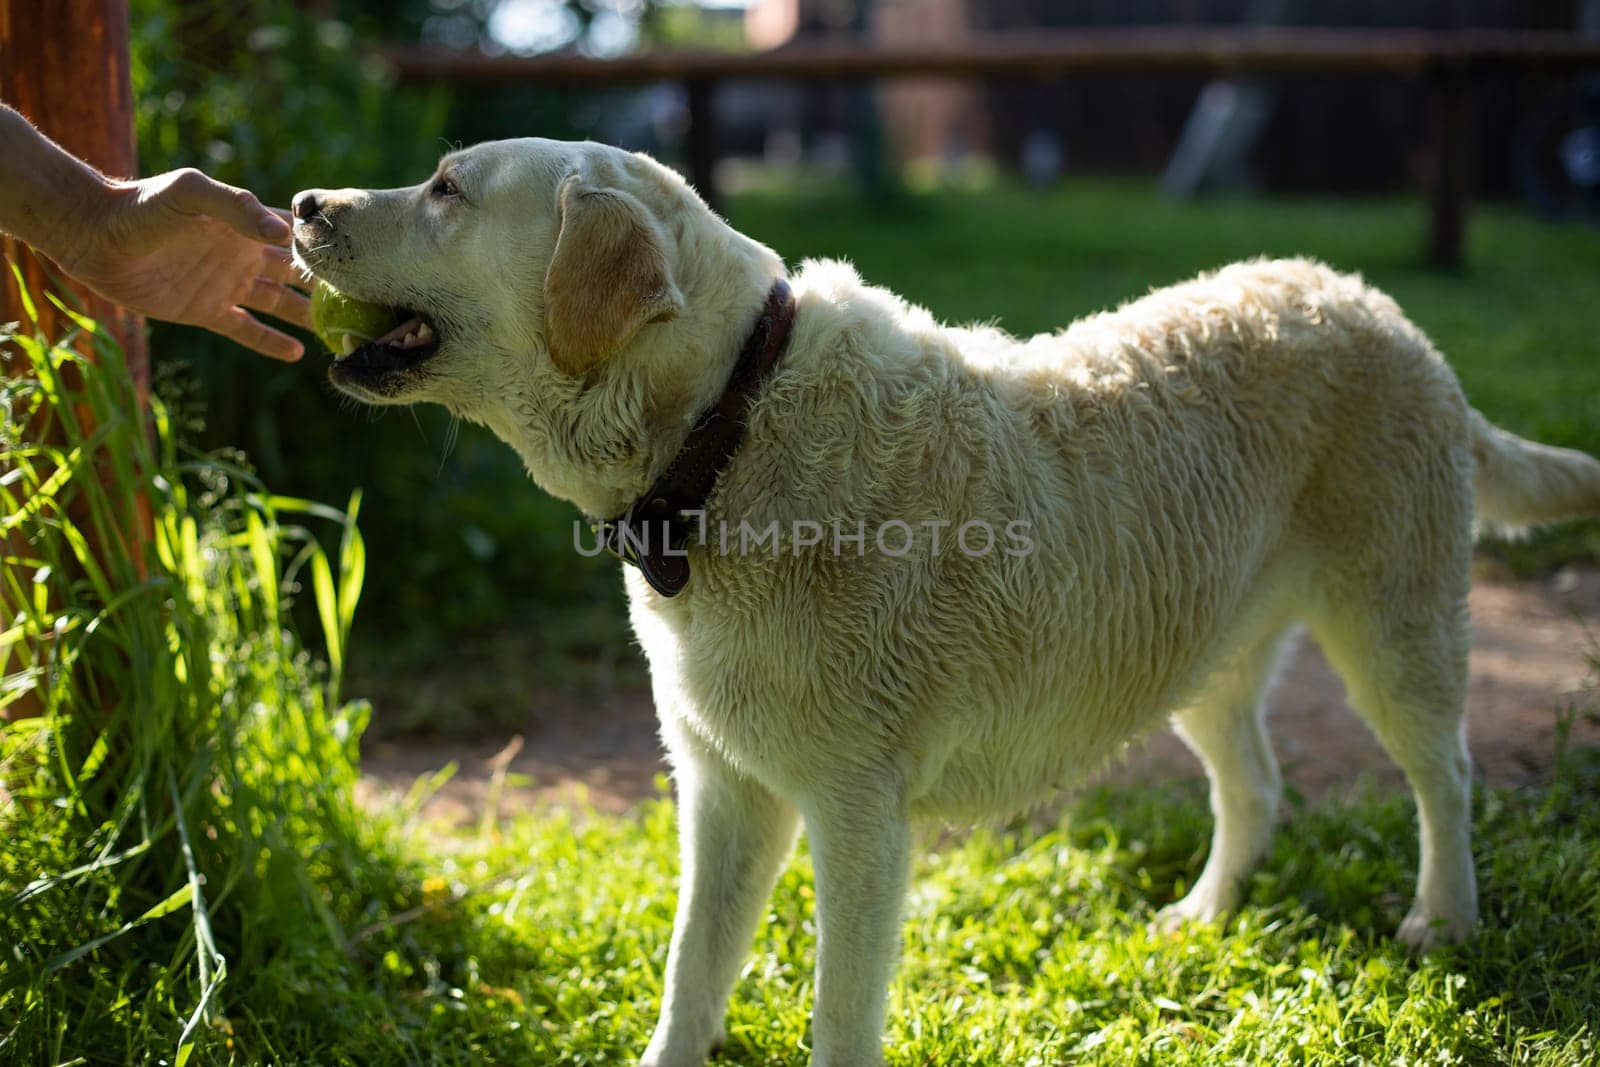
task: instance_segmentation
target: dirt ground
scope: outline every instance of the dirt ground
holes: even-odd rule
[[[1600,746],[1600,721],[1593,654],[1600,639],[1600,569],[1568,569],[1538,581],[1515,581],[1491,574],[1478,576],[1471,597],[1474,637],[1469,698],[1469,743],[1481,777],[1488,785],[1505,786],[1535,782],[1550,768],[1563,709],[1581,709],[1571,720],[1570,744]],[[418,777],[456,760],[459,770],[427,803],[426,814],[456,822],[480,819],[497,767],[531,778],[531,784],[506,783],[500,798],[502,811],[529,804],[591,804],[602,811],[619,812],[656,793],[656,777],[664,772],[649,693],[642,690],[618,690],[597,699],[581,700],[549,694],[530,695],[521,743],[505,737],[466,742],[413,738],[378,743],[364,756],[362,789],[367,798],[404,795]],[[1271,693],[1271,734],[1289,785],[1312,799],[1372,776],[1381,784],[1398,786],[1402,779],[1369,732],[1347,707],[1342,686],[1312,642],[1301,637]],[[1198,776],[1202,769],[1175,735],[1164,729],[1133,748],[1105,776],[1120,781],[1147,780],[1153,776]]]

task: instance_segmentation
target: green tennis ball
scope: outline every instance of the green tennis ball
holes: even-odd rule
[[[311,296],[312,329],[336,359],[347,354],[355,347],[380,337],[400,324],[399,316],[394,308],[358,300],[319,280]]]

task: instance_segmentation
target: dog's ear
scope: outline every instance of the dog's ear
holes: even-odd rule
[[[560,227],[556,246],[546,274],[544,315],[547,346],[554,365],[568,375],[581,375],[618,350],[645,324],[673,319],[683,308],[683,298],[673,278],[659,227],[643,204],[624,191],[588,186],[575,174],[564,181],[559,190]]]

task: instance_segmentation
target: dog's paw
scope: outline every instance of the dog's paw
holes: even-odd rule
[[[639,1067],[704,1067],[708,1060],[721,1050],[726,1041],[726,1030],[720,1026],[709,1042],[703,1043],[700,1051],[686,1050],[680,1047],[675,1049],[661,1034],[655,1037],[639,1062]]]
[[[705,1067],[710,1055],[694,1057],[677,1057],[670,1054],[653,1054],[648,1051],[639,1062],[638,1067]]]
[[[1217,892],[1203,885],[1198,885],[1187,896],[1157,912],[1154,922],[1155,928],[1163,932],[1172,932],[1192,924],[1209,924],[1225,921],[1235,908],[1235,903],[1228,894]]]
[[[682,1056],[669,1053],[653,1054],[647,1051],[645,1055],[639,1062],[639,1067],[705,1067],[715,1050],[710,1048],[706,1053],[697,1055],[693,1054]]]
[[[1425,953],[1446,945],[1460,942],[1470,935],[1476,921],[1474,915],[1441,916],[1414,908],[1401,923],[1396,935],[1397,939],[1413,953]]]

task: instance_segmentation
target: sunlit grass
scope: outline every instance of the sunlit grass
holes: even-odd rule
[[[28,332],[2,337],[6,359],[0,394],[0,507],[6,538],[1,596],[7,661],[0,703],[25,716],[0,728],[0,1062],[58,1062],[80,1053],[116,1063],[155,1054],[182,1059],[219,1038],[215,1025],[231,995],[273,987],[286,945],[322,952],[345,946],[344,922],[394,882],[393,867],[355,809],[356,746],[368,709],[338,702],[339,674],[365,558],[353,513],[271,496],[237,466],[180,454],[160,404],[146,421],[115,345],[80,318],[77,328],[92,334],[97,362]],[[287,600],[315,593],[330,668],[314,664],[288,624]],[[342,536],[333,562],[309,530],[291,520],[322,521]]]
[[[1199,872],[1209,827],[1199,786],[1097,792],[1080,800],[1054,829],[985,830],[918,853],[901,966],[892,991],[888,1040],[892,1065],[1404,1063],[1589,1064],[1600,1054],[1594,1005],[1600,1002],[1600,820],[1591,801],[1600,785],[1600,753],[1573,753],[1549,788],[1484,792],[1476,821],[1485,917],[1482,931],[1464,946],[1414,961],[1389,936],[1406,910],[1414,877],[1415,833],[1408,799],[1369,791],[1349,801],[1294,811],[1236,920],[1175,935],[1152,932],[1150,919]],[[435,1063],[628,1064],[647,1040],[659,999],[677,873],[671,805],[663,799],[626,818],[567,812],[519,814],[482,833],[415,824],[404,834],[430,869],[419,908],[395,916],[359,945],[362,964],[336,993],[281,1015],[247,1003],[234,1023],[243,1047],[314,1063]],[[722,1064],[805,1065],[815,943],[812,871],[803,850],[782,876],[734,995]]]

